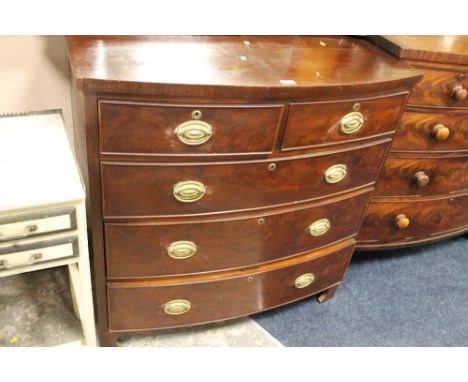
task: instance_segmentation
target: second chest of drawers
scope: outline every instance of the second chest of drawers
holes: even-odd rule
[[[379,181],[365,217],[359,237],[358,247],[364,249],[388,248],[425,243],[455,236],[468,231],[468,220],[466,212],[466,201],[468,190],[468,39],[462,36],[387,36],[373,38],[376,43],[422,72],[423,78],[413,89]]]

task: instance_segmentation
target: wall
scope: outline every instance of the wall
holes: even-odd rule
[[[50,109],[62,109],[70,142],[73,144],[71,99],[69,80],[69,67],[65,40],[63,36],[0,36],[0,49],[1,53],[0,68],[0,114],[5,113],[32,111]]]

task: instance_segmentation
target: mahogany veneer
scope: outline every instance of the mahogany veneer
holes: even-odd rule
[[[466,211],[466,198],[458,195],[468,192],[468,36],[372,36],[372,41],[423,73],[423,79],[411,91],[406,109],[369,207],[358,238],[358,249],[375,249],[397,247],[430,242],[454,236],[468,231],[468,217]],[[405,215],[407,220],[397,219],[398,215]]]
[[[410,89],[421,76],[365,40],[340,37],[267,37],[263,36],[211,37],[69,37],[69,53],[73,76],[76,152],[87,184],[99,333],[101,345],[113,345],[117,335],[139,331],[198,324],[251,314],[317,294],[321,303],[332,297],[345,273],[366,206],[403,111]]]

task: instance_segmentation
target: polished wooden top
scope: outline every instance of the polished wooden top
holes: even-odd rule
[[[439,35],[437,36],[372,36],[371,39],[384,49],[401,58],[411,59],[424,61],[439,62],[455,64],[468,64],[468,36]]]
[[[418,80],[418,73],[414,71],[363,39],[334,36],[330,37],[260,36],[127,36],[123,37],[109,36],[92,37],[88,36],[67,37],[71,66],[79,88],[92,91],[129,92],[190,95],[199,90],[185,85],[199,85],[212,96],[219,94],[242,95],[284,96],[313,94],[309,88],[320,88],[325,95],[332,87],[336,94],[336,86],[345,92],[362,88],[371,91],[386,83],[388,88],[406,87]],[[183,89],[177,90],[173,85],[184,85]]]

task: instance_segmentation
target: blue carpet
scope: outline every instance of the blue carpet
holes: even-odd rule
[[[314,297],[278,309],[251,316],[285,346],[468,346],[468,240],[460,237],[430,245],[389,251],[355,253],[344,280],[333,298],[323,304],[318,304]]]

